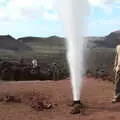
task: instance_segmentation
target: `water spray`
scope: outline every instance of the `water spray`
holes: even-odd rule
[[[71,78],[71,82],[73,93],[73,101],[76,103],[80,103],[80,99],[81,91],[80,93],[82,86],[83,82],[84,64],[84,46],[85,44],[84,35],[87,29],[87,25],[86,18],[89,14],[88,15],[89,7],[88,0],[59,0],[57,4],[59,4],[59,8],[57,8],[59,11],[60,15],[64,22],[64,29],[66,34],[67,56],[67,57],[69,65]]]

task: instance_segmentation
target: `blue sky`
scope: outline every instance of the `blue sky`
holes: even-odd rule
[[[64,36],[63,22],[59,19],[57,12],[53,7],[53,0],[0,0],[0,35],[4,35],[9,34],[16,38],[26,36],[39,36],[44,37],[53,35]],[[118,3],[114,3],[105,5],[100,6],[99,3],[100,0],[90,0],[91,5],[90,9],[91,11],[90,15],[88,19],[89,26],[88,27],[88,34],[86,35],[95,36],[103,36],[108,34],[113,31],[118,30],[120,29],[120,17],[119,13],[120,9],[120,5],[119,0],[118,1]],[[96,2],[94,1],[98,1],[98,3]],[[113,0],[108,0],[111,1]]]
[[[120,5],[118,4],[112,4],[112,6],[106,10],[102,8],[98,7],[91,7],[91,13],[89,17],[90,20],[89,27],[90,25],[89,30],[89,34],[91,35],[95,35],[100,36],[98,35],[102,36],[101,35],[103,36],[108,34],[113,31],[120,30],[120,16],[119,12],[120,10]],[[112,10],[109,10],[110,9]]]

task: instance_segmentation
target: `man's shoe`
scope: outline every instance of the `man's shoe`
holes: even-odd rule
[[[112,103],[120,102],[120,99],[114,98],[112,99]]]

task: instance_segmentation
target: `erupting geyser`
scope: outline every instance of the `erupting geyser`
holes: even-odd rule
[[[80,92],[82,85],[83,80],[84,66],[84,48],[85,42],[84,37],[83,37],[87,29],[86,30],[87,25],[86,18],[88,15],[88,13],[89,9],[88,0],[60,0],[56,3],[59,4],[59,11],[60,15],[64,22],[64,28],[66,35],[67,41],[66,39],[67,51],[67,56],[70,70],[71,76],[71,80],[73,92],[73,100],[76,102],[80,102]]]

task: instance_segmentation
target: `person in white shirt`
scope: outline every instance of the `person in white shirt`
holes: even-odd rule
[[[37,59],[34,58],[32,61],[33,68],[36,68],[38,65]]]

